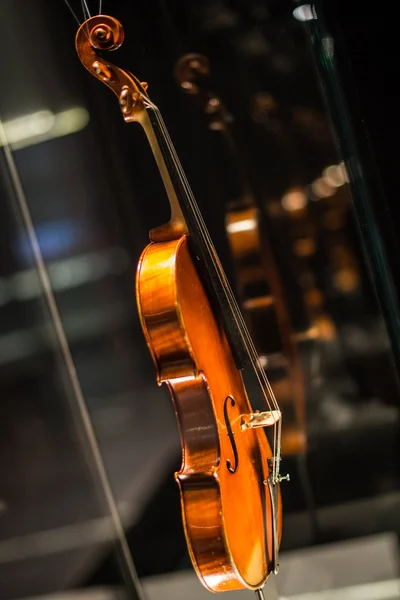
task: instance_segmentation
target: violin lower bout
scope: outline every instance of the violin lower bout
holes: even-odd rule
[[[265,433],[259,429],[241,430],[241,416],[252,411],[240,373],[236,368],[225,334],[215,318],[188,249],[187,240],[184,236],[177,240],[150,244],[142,254],[137,271],[137,298],[140,317],[146,340],[156,366],[159,384],[166,383],[170,390],[179,426],[182,449],[182,466],[176,477],[180,489],[183,525],[192,563],[202,583],[211,591],[218,592],[245,588],[256,589],[264,584],[272,568],[272,509],[266,481],[269,476],[268,459],[272,454]],[[279,538],[281,527],[281,505],[279,496],[278,522]]]

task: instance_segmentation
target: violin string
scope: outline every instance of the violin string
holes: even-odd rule
[[[210,237],[185,175],[174,150],[172,142],[169,140],[171,149],[176,157],[176,162],[181,176],[184,181],[186,192],[197,215],[198,221],[203,231],[203,235],[206,240],[209,247],[209,253],[217,272],[226,291],[230,305],[241,333],[255,372],[268,406],[271,408],[268,398],[264,391],[268,391],[270,397],[276,409],[279,410],[279,407],[270,385],[264,369],[260,366],[259,358],[238,305],[221,266],[218,259]],[[274,444],[274,449],[278,443],[276,437],[279,437],[279,431],[274,430],[275,439]],[[164,123],[164,132],[168,133]]]
[[[217,257],[215,250],[208,232],[183,170],[178,158],[176,162],[185,186],[187,195],[191,202],[193,208],[197,214],[198,220],[203,232],[203,237],[207,242],[209,249],[209,254],[214,264],[214,266],[226,292],[230,306],[240,331],[247,350],[255,373],[269,409],[271,410],[270,397],[275,408],[279,410],[278,404],[271,388],[265,372],[259,362],[259,358],[240,310],[235,299],[224,272]],[[274,455],[277,459],[273,464],[273,480],[276,480],[277,473],[279,473],[280,445],[278,441],[280,437],[281,420],[279,419],[277,425],[274,423],[273,438],[273,443]],[[167,131],[165,125],[163,130]],[[173,149],[172,141],[171,143],[171,149]],[[265,391],[269,392],[267,397]]]
[[[252,357],[257,357],[259,363],[258,356],[250,336],[239,308],[237,304],[225,274],[219,262],[209,234],[185,175],[164,123],[163,124],[161,115],[157,108],[157,114],[158,120],[163,130],[163,134],[169,138],[168,141],[169,148],[174,158],[174,164],[180,173],[180,177],[184,185],[187,196],[192,208],[196,213],[197,221],[201,228],[204,237],[209,248],[209,252],[212,259],[218,275],[225,289],[235,314],[237,323],[240,323],[240,328],[242,336],[246,338],[246,347],[249,352],[250,345]],[[266,382],[266,386],[274,403],[275,407],[278,407],[277,403],[270,385],[265,373],[264,369],[259,369],[264,375]]]
[[[195,216],[216,272],[225,291],[228,302],[242,337],[243,342],[247,350],[255,373],[267,404],[271,411],[270,398],[275,408],[279,411],[279,407],[269,381],[263,368],[260,363],[259,358],[244,320],[225,274],[217,258],[216,252],[194,196],[184,172],[159,110],[148,98],[144,98],[146,103],[153,110],[167,145],[185,191],[186,197]],[[274,439],[273,443],[275,459],[273,463],[273,477],[275,481],[279,473],[280,453],[281,423],[281,418],[275,420],[274,429]]]
[[[77,22],[80,27],[81,23],[77,15],[73,9],[71,5],[68,0],[64,0],[64,1],[66,5],[69,9],[73,16]]]
[[[99,0],[99,10],[98,14],[101,15],[102,13],[102,0]]]
[[[227,282],[226,277],[221,270],[220,264],[218,264],[214,248],[211,247],[209,234],[205,227],[204,221],[200,221],[200,215],[197,204],[194,204],[193,200],[190,196],[190,189],[186,181],[184,183],[185,191],[192,209],[196,214],[197,222],[201,229],[203,237],[206,241],[206,245],[209,247],[209,253],[220,280],[227,292]],[[180,173],[180,177],[183,183],[183,172],[182,167],[178,164],[171,140],[168,140],[169,150],[173,154],[175,167]],[[230,307],[233,309],[235,316],[236,323],[239,324],[239,319],[238,319],[231,295],[228,293],[227,295]],[[167,135],[165,124],[161,123],[159,111],[157,115],[161,126],[162,126],[164,135]],[[242,329],[240,331],[247,348],[247,344],[244,338]]]

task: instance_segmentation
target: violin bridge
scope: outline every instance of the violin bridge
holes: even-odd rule
[[[270,411],[266,411],[262,412],[258,411],[244,415],[242,415],[241,425],[241,429],[244,430],[252,428],[265,427],[272,426],[276,424],[281,418],[281,412],[278,410],[274,410]]]

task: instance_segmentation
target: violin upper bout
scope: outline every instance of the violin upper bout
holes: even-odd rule
[[[161,243],[150,243],[144,250],[140,258],[137,269],[136,286],[136,296],[139,314],[146,341],[156,366],[159,383],[173,379],[185,377],[195,377],[197,373],[192,351],[182,318],[178,296],[177,277],[177,256],[186,236],[178,239]]]

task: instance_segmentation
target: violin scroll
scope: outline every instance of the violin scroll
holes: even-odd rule
[[[145,109],[143,100],[148,97],[147,92],[148,84],[140,81],[132,74],[111,63],[98,54],[97,51],[112,51],[118,49],[124,41],[124,31],[120,22],[115,18],[104,15],[99,15],[90,18],[83,23],[78,30],[75,42],[77,53],[82,63],[92,75],[104,83],[118,96],[121,111],[126,122],[139,121]]]
[[[179,59],[175,66],[174,73],[176,81],[184,91],[190,94],[198,94],[200,90],[198,80],[209,75],[210,73],[210,65],[208,60],[204,55],[193,53],[185,55]]]
[[[124,31],[122,25],[113,17],[100,15],[89,20],[83,26],[87,31],[87,37],[90,44],[94,49],[103,50],[116,50],[121,46],[124,40]]]
[[[207,78],[210,74],[211,70],[209,61],[205,56],[195,53],[190,53],[181,57],[176,64],[174,70],[174,75],[178,84],[183,91],[195,98],[201,109],[209,118],[209,127],[213,130],[224,130],[232,119],[219,97],[214,93],[209,91],[209,87],[206,83]]]

